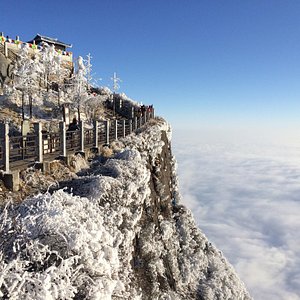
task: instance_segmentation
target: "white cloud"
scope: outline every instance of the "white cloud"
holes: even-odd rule
[[[198,225],[208,237],[225,255],[234,266],[255,300],[263,299],[299,299],[300,283],[300,229],[300,147],[297,143],[283,144],[265,141],[259,144],[243,142],[240,138],[237,143],[227,138],[214,140],[212,136],[204,135],[191,137],[174,132],[173,139],[173,151],[178,161],[179,179],[183,201],[193,212]]]

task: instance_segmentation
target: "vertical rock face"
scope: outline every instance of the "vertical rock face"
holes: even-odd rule
[[[170,128],[164,120],[158,118],[147,127],[112,145],[116,153],[114,157],[104,162],[100,160],[94,162],[90,174],[72,182],[72,194],[60,189],[52,194],[41,195],[25,201],[18,207],[8,207],[2,210],[0,218],[0,236],[5,238],[0,244],[0,296],[15,299],[93,299],[251,299],[243,284],[231,266],[222,255],[207,239],[196,226],[190,211],[180,204],[175,165],[170,146]]]
[[[0,54],[0,88],[2,88],[2,86],[7,78],[7,77],[11,75],[10,73],[11,71],[11,61],[5,57],[1,52]]]
[[[235,273],[232,267],[221,254],[207,239],[197,227],[190,211],[180,204],[180,196],[178,191],[177,178],[174,158],[171,152],[170,135],[169,129],[163,121],[155,134],[160,137],[161,145],[157,145],[156,151],[146,150],[148,154],[147,167],[150,171],[149,185],[151,190],[149,206],[144,207],[141,229],[135,240],[133,260],[139,262],[134,269],[137,278],[143,278],[137,282],[144,293],[143,299],[153,299],[154,295],[163,299],[251,299],[243,284]],[[151,142],[146,147],[156,144]]]

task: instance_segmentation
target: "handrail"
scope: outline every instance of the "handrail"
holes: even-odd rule
[[[41,123],[35,123],[35,132],[22,136],[8,136],[8,130],[6,131],[1,130],[0,135],[0,169],[5,169],[5,166],[15,162],[36,162],[34,161],[42,162],[43,158],[52,154],[58,156],[62,156],[67,153],[74,153],[84,151],[88,148],[97,148],[102,145],[113,142],[130,134],[134,131],[138,129],[144,124],[154,117],[154,113],[152,112],[137,117],[118,120],[98,121],[97,128],[84,129],[84,122],[80,123],[82,130],[66,130],[66,126],[60,126],[60,132],[53,133],[49,133],[41,131]]]
[[[36,154],[36,136],[34,135],[28,135],[24,136],[16,136],[10,137],[9,142],[10,142],[9,157],[10,162],[23,160],[27,159],[31,159],[35,158]]]
[[[42,134],[43,146],[43,153],[44,155],[47,154],[59,153],[61,145],[60,141],[60,137],[59,133],[44,133]]]

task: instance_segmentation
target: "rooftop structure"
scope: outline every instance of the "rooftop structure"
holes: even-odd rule
[[[56,38],[52,38],[38,34],[30,41],[28,41],[28,43],[42,46],[44,42],[50,45],[54,45],[56,50],[66,51],[66,48],[71,48],[72,46],[72,44],[68,44],[60,41]]]
[[[27,42],[22,42],[18,35],[14,40],[8,36],[5,37],[3,32],[0,32],[0,53],[4,53],[5,57],[9,57],[11,60],[15,60],[16,55],[21,48],[23,44],[28,44],[32,52],[40,51],[43,47],[45,43],[50,45],[54,45],[56,51],[62,55],[62,59],[66,62],[73,63],[73,57],[72,52],[66,51],[66,48],[71,48],[73,44],[68,44],[60,41],[56,38],[46,37],[48,36],[43,36],[39,34],[36,35],[35,38]]]

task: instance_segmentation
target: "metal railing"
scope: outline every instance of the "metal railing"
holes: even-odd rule
[[[60,152],[61,145],[60,138],[60,134],[58,133],[44,133],[42,134],[43,146],[43,154],[45,155],[49,154],[58,153]]]
[[[14,136],[9,138],[10,149],[9,150],[9,158],[10,162],[18,161],[28,159],[34,159],[36,156],[36,136],[33,134],[29,134],[25,136]]]
[[[94,143],[94,129],[87,129],[89,130],[85,130],[84,139],[84,145],[89,148],[92,148]]]
[[[116,122],[114,121],[112,122],[110,122],[109,131],[109,141],[113,141],[117,139],[116,136]]]
[[[103,145],[124,137],[141,127],[146,122],[155,116],[152,114],[145,114],[144,116],[136,117],[132,119],[127,119],[95,122],[94,127],[90,129],[84,129],[84,123],[81,122],[79,130],[66,130],[66,125],[62,121],[57,132],[53,132],[49,133],[42,130],[42,123],[34,123],[34,132],[23,136],[9,136],[9,129],[8,124],[0,123],[0,168],[9,172],[10,165],[15,163],[24,161],[24,163],[35,162],[43,163],[43,159],[55,155],[56,157],[63,156],[71,153],[84,152],[85,149],[98,148]]]
[[[98,141],[100,145],[103,144],[107,143],[106,142],[106,128],[104,122],[101,122],[98,126]]]
[[[66,148],[68,152],[75,152],[80,150],[80,141],[79,130],[74,130],[76,131],[67,131],[66,136]]]
[[[125,135],[131,134],[130,133],[132,130],[132,120],[125,120]]]

